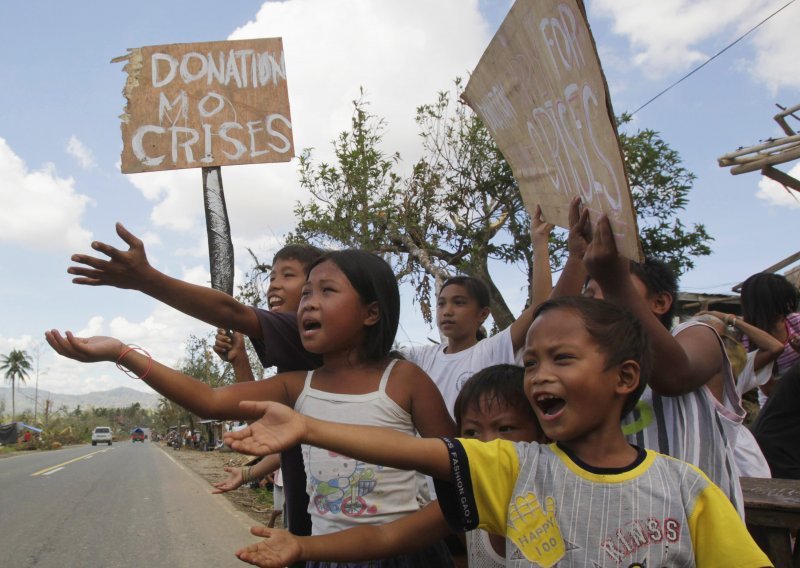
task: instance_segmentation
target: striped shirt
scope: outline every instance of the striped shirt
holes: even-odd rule
[[[502,440],[485,443],[472,439],[445,440],[450,458],[452,477],[449,482],[437,481],[437,493],[444,516],[453,530],[461,531],[479,528],[506,536],[506,562],[509,567],[559,567],[619,568],[623,566],[730,568],[759,568],[772,565],[757,546],[726,496],[697,467],[651,451],[639,450],[639,458],[627,468],[600,470],[583,464],[556,444],[514,443]]]
[[[744,514],[742,493],[734,458],[734,441],[716,410],[722,407],[733,414],[745,415],[735,388],[735,381],[729,360],[721,340],[718,347],[724,360],[723,379],[723,391],[725,399],[721,404],[717,404],[715,397],[706,386],[685,395],[672,397],[660,396],[647,387],[636,407],[623,421],[623,431],[631,444],[658,452],[689,463],[697,467],[704,473],[727,495],[742,518]],[[675,327],[673,337],[690,327],[705,324],[698,322],[688,322]]]

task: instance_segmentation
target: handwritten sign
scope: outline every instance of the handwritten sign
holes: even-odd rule
[[[522,197],[529,213],[539,204],[547,221],[568,228],[569,203],[574,196],[580,196],[594,225],[602,211],[609,216],[618,248],[627,258],[642,260],[635,214],[606,83],[581,0],[517,0],[474,70],[463,97],[485,123],[510,165],[519,184]]]
[[[128,75],[123,94],[128,99],[121,126],[123,140],[122,173],[131,173],[186,168],[288,161],[294,156],[294,151],[283,48],[281,38],[153,46],[131,49],[128,54],[111,62],[126,61],[125,70]]]

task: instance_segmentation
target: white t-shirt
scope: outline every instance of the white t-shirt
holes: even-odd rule
[[[739,422],[734,447],[734,458],[740,477],[752,477],[771,478],[771,473],[768,464],[754,436],[743,423]],[[737,377],[736,390],[740,398],[745,393],[768,382],[772,374],[772,364],[767,364],[757,371],[754,368],[757,351],[748,352],[745,367]]]
[[[472,375],[489,366],[500,364],[516,364],[511,337],[511,330],[510,326],[491,337],[480,341],[472,347],[453,354],[445,353],[446,344],[421,346],[416,346],[406,349],[404,353],[407,359],[417,365],[430,376],[442,394],[448,410],[452,417],[454,403],[463,385]]]

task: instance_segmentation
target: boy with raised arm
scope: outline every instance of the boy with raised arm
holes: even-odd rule
[[[300,340],[296,314],[307,269],[323,252],[310,245],[293,244],[283,247],[274,256],[267,293],[268,310],[246,305],[221,291],[175,279],[159,271],[149,264],[143,242],[127,230],[121,223],[116,223],[117,234],[129,247],[127,252],[98,241],[92,242],[92,248],[107,256],[109,260],[76,253],[70,259],[80,266],[70,266],[67,272],[75,276],[73,283],[92,286],[109,286],[140,291],[184,313],[216,327],[244,334],[249,337],[262,364],[266,367],[276,366],[280,372],[315,369],[321,365],[321,356],[305,351]],[[311,526],[307,511],[308,499],[305,489],[305,474],[299,447],[283,452],[281,459],[287,508],[287,524],[292,534],[309,535]],[[229,358],[238,380],[252,380],[252,371],[240,336],[232,336],[230,345],[218,334],[215,352],[231,352]]]
[[[657,259],[649,258],[641,264],[630,261],[618,253],[608,217],[601,216],[590,239],[588,211],[580,209],[580,200],[575,198],[570,206],[569,258],[554,291],[554,296],[581,295],[605,299],[630,310],[640,319],[650,337],[654,358],[653,374],[639,404],[623,423],[623,430],[631,442],[688,462],[700,468],[730,499],[742,518],[744,514],[742,493],[734,458],[734,441],[730,440],[717,416],[718,404],[728,408],[737,416],[744,412],[735,390],[735,378],[722,341],[712,328],[701,322],[688,322],[671,329],[678,291],[677,276],[669,266]]]
[[[373,463],[420,471],[437,479],[437,493],[442,511],[452,530],[462,531],[480,528],[506,536],[506,562],[508,566],[576,567],[677,566],[761,568],[772,564],[758,548],[727,498],[700,470],[690,464],[628,444],[619,427],[620,419],[635,406],[649,372],[649,348],[641,323],[630,313],[604,301],[568,297],[545,303],[537,309],[528,334],[525,353],[525,394],[552,445],[517,443],[501,440],[488,443],[467,439],[422,439],[380,429],[330,423],[303,416],[280,404],[261,402],[240,403],[250,411],[265,410],[265,416],[244,430],[225,435],[235,450],[257,454],[270,453],[300,441]]]

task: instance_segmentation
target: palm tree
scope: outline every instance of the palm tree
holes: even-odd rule
[[[27,379],[32,368],[31,357],[23,350],[16,349],[11,351],[9,355],[2,357],[2,365],[0,365],[0,370],[5,370],[5,379],[11,383],[12,391],[12,422],[15,422],[15,389],[16,381],[24,383]]]

